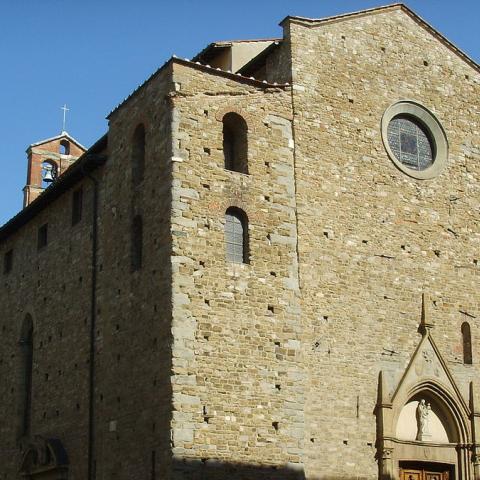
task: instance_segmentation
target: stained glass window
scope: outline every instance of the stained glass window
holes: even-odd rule
[[[388,126],[388,142],[391,149],[398,161],[399,161],[407,167],[414,170],[421,171],[426,169],[432,165],[434,161],[434,150],[427,130],[412,117],[398,116],[391,120]]]
[[[225,233],[226,255],[226,260],[236,263],[248,263],[247,242],[247,224],[246,215],[241,210],[233,208],[229,208],[226,213],[225,218]]]

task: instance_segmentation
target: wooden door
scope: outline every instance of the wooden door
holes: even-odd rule
[[[438,471],[431,471],[435,469],[426,467],[425,469],[416,470],[414,469],[400,469],[400,480],[450,480],[450,474],[448,470]]]
[[[424,471],[424,479],[422,480],[449,480],[449,473],[448,471],[438,472],[434,472]]]
[[[423,480],[423,471],[421,470],[400,469],[401,476],[400,474],[400,480]]]

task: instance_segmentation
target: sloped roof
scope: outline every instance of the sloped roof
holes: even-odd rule
[[[84,146],[74,138],[67,132],[66,131],[62,131],[59,135],[36,142],[30,145],[27,149],[27,150],[33,147],[36,147],[56,140],[63,139],[67,139],[72,142],[76,144],[77,146],[86,151],[88,149]]]
[[[312,26],[319,26],[325,24],[351,19],[352,18],[388,12],[388,11],[401,10],[448,48],[473,68],[480,72],[480,65],[468,55],[454,44],[406,5],[402,3],[396,3],[388,5],[344,14],[316,19],[298,16],[286,16],[280,23],[281,26],[288,20]]]
[[[175,63],[196,69],[210,74],[224,77],[236,81],[249,84],[263,88],[282,87],[288,87],[289,83],[270,83],[265,80],[260,80],[253,77],[248,77],[241,74],[223,70],[219,68],[215,68],[201,63],[200,62],[187,59],[183,59],[173,56],[160,67],[149,77],[118,104],[106,117],[108,119],[122,106],[133,97],[146,85],[154,78],[158,75],[168,66]]]
[[[252,59],[239,69],[237,73],[239,73],[244,76],[249,76],[255,72],[263,63],[265,63],[266,59],[272,52],[272,51],[276,49],[281,45],[282,41],[279,40],[272,43],[260,53],[256,56],[252,58]]]
[[[194,62],[199,61],[203,63],[209,62],[214,55],[220,50],[226,49],[231,47],[235,44],[253,43],[266,42],[278,42],[282,40],[281,38],[266,38],[264,39],[249,39],[239,40],[219,41],[213,42],[208,45],[201,51],[193,57],[192,61]]]

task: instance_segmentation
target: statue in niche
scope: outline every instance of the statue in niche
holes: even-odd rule
[[[426,437],[430,437],[429,426],[429,417],[431,410],[431,404],[422,399],[419,403],[416,410],[417,428],[417,433],[416,440],[421,441],[426,439]]]

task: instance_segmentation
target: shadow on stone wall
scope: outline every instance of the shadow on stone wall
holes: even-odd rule
[[[225,462],[214,459],[182,459],[184,460],[175,459],[173,462],[173,473],[172,478],[180,480],[268,480],[305,480],[304,470],[300,464],[298,467],[267,465],[257,465],[238,463]]]
[[[226,462],[214,459],[200,460],[202,459],[175,459],[173,462],[173,474],[171,478],[175,480],[306,480],[305,473],[301,464],[280,465],[276,466],[272,465],[256,465],[241,463]],[[376,473],[373,477],[356,472],[354,475],[336,476],[323,475],[309,476],[307,480],[370,480],[379,478]]]

